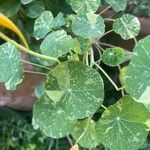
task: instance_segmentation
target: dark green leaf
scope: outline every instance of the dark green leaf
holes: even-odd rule
[[[12,0],[0,0],[0,12],[4,14],[9,17],[15,14],[19,11],[20,5],[20,3],[21,5],[20,0],[14,0],[16,1]]]
[[[116,48],[109,48],[104,51],[102,55],[102,60],[106,65],[111,66],[117,66],[122,63],[123,63],[123,62],[125,58],[124,49],[123,49],[119,47],[114,47]]]

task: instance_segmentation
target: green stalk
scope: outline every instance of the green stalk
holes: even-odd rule
[[[31,55],[38,57],[42,59],[54,61],[58,63],[60,63],[60,60],[59,62],[58,58],[53,57],[40,54],[33,51],[27,48],[26,48],[23,46],[19,44],[13,40],[11,39],[1,32],[0,33],[0,38],[1,38],[6,41],[9,42],[15,46],[17,46],[15,47]]]

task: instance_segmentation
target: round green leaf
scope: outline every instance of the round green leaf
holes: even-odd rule
[[[67,0],[68,2],[71,6],[73,10],[77,13],[79,13],[84,12],[82,13],[88,12],[92,12],[92,13],[96,12],[96,11],[100,5],[101,4],[101,0],[91,0],[93,1],[89,0],[84,1],[86,0],[78,0],[80,1],[74,0]]]
[[[138,42],[134,49],[132,58],[128,67],[128,69],[125,82],[127,92],[139,102],[143,103],[146,106],[150,109],[150,36],[148,36]]]
[[[125,58],[124,49],[123,49],[119,47],[114,47],[116,48],[109,48],[104,51],[102,55],[102,60],[106,65],[111,66],[117,66],[123,62]]]
[[[124,39],[127,40],[132,38],[138,35],[140,31],[140,23],[137,17],[133,16],[129,14],[126,14],[124,15],[120,18],[115,20],[115,22],[113,24],[113,30],[118,34]]]
[[[75,34],[84,38],[99,38],[103,36],[105,32],[105,26],[104,21],[102,17],[98,15],[90,13],[85,13],[87,14],[81,14],[77,16],[76,17],[73,21],[72,24],[72,29]]]
[[[34,37],[36,37],[38,39],[45,37],[48,32],[53,28],[53,20],[54,22],[53,14],[49,11],[44,11],[36,20],[34,26]]]
[[[76,141],[77,142],[83,147],[88,148],[94,148],[100,144],[99,142],[95,128],[96,123],[91,119],[87,119],[83,121],[79,121],[77,122],[75,127],[72,133],[71,134]]]
[[[28,6],[25,12],[26,15],[31,18],[36,18],[45,10],[45,6],[43,0],[37,0],[35,1],[34,1],[28,5]]]
[[[58,139],[63,137],[69,135],[74,128],[76,121],[72,120],[68,117],[67,113],[59,107],[47,97],[46,96],[42,96],[35,104],[33,110],[33,124],[40,128],[40,130],[46,134],[46,136],[47,136]]]
[[[13,90],[15,89],[17,84],[21,83],[23,79],[23,71],[20,61],[21,57],[19,52],[12,44],[8,43],[4,43],[4,44],[0,46],[0,83],[5,83],[6,89],[9,90]]]
[[[41,44],[40,48],[42,53],[42,54],[49,55],[54,57],[58,57],[63,55],[64,54],[65,54],[73,49],[75,45],[74,43],[74,39],[64,31],[62,30],[58,30],[60,31],[55,31],[51,33],[45,38]]]
[[[149,130],[148,126],[146,124],[148,120],[149,122],[149,114],[147,110],[144,106],[145,105],[136,102],[130,97],[129,96],[125,96],[119,101],[115,104],[111,106],[106,110],[105,111],[99,121],[97,122],[96,129],[100,142],[112,150],[136,150],[142,146],[146,139],[148,134]]]
[[[126,8],[128,0],[105,0],[113,9],[114,10],[117,12],[122,11],[124,11]]]
[[[9,17],[15,14],[19,11],[20,5],[20,3],[21,5],[20,0],[14,0],[16,1],[10,0],[0,0],[0,12],[4,14],[8,17]]]
[[[89,116],[92,114],[99,108],[103,101],[104,95],[104,87],[102,79],[99,73],[95,70],[87,66],[81,62],[71,61],[70,62],[66,62],[59,65],[48,75],[48,78],[46,82],[46,91],[48,95],[53,101],[58,102],[61,108],[65,111],[73,118],[84,118]]]

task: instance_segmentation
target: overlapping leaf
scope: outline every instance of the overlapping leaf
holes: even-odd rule
[[[85,13],[87,14],[83,14],[76,16],[77,17],[73,20],[72,25],[72,29],[75,34],[84,38],[95,38],[99,37],[99,38],[103,36],[105,32],[105,26],[104,21],[102,17],[98,15],[90,13]]]
[[[128,0],[106,0],[106,1],[113,9],[114,10],[117,12],[122,11],[124,11],[127,5]]]
[[[76,122],[68,117],[68,114],[53,102],[52,101],[52,100],[45,96],[43,96],[35,103],[33,111],[33,119],[35,127],[39,127],[47,136],[54,138],[61,138],[70,134],[73,129]]]
[[[125,85],[126,83],[126,88],[127,92],[139,102],[140,102],[146,105],[150,110],[150,36],[148,36],[138,42],[134,49],[133,55],[130,63],[128,67],[127,75],[126,76],[126,80]]]
[[[84,118],[89,116],[92,114],[99,108],[103,101],[104,95],[103,82],[101,77],[97,71],[83,64],[82,62],[70,61],[71,62],[66,62],[61,64],[54,69],[48,76],[48,78],[46,82],[46,91],[49,97],[54,101],[58,103],[61,108],[65,111],[73,118]]]
[[[149,127],[146,125],[150,118],[150,116],[147,110],[144,106],[145,105],[135,102],[130,96],[126,96],[122,98],[122,99],[112,106],[111,106],[106,110],[105,111],[100,119],[97,124],[96,129],[99,139],[104,145],[112,150],[130,150],[128,149],[136,150],[140,148],[142,146],[146,139],[149,131]]]
[[[20,83],[21,81],[22,83],[23,77],[23,72],[22,67],[20,61],[21,57],[19,52],[18,51],[12,44],[8,43],[4,43],[4,44],[0,46],[0,70],[1,68],[0,73],[0,83],[5,83],[5,85],[8,91],[9,90],[13,90],[17,87],[15,86]]]
[[[95,128],[96,123],[91,119],[87,119],[83,121],[78,121],[76,124],[74,129],[72,133],[73,138],[82,146],[86,148],[94,148],[100,144],[100,142],[99,142]]]

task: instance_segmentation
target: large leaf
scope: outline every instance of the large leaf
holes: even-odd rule
[[[53,14],[49,11],[44,11],[36,20],[34,26],[34,37],[36,37],[38,39],[45,37],[48,32],[53,28],[53,20],[54,22]]]
[[[58,30],[60,31],[55,31],[49,34],[43,41],[40,47],[42,54],[49,55],[54,57],[58,57],[63,55],[64,54],[65,54],[73,49],[75,45],[74,44],[74,39],[64,31],[62,30]]]
[[[94,148],[101,143],[99,142],[95,128],[96,123],[91,119],[87,119],[83,121],[79,121],[77,122],[75,127],[72,133],[71,134],[76,141],[77,142],[83,147],[88,148]]]
[[[85,0],[87,1],[83,0],[77,0],[79,1],[75,0],[67,0],[69,4],[70,4],[72,8],[76,13],[79,13],[84,12],[82,13],[88,12],[92,12],[93,13],[97,10],[101,3],[101,0]]]
[[[128,0],[106,0],[107,3],[110,4],[110,5],[113,9],[114,10],[117,12],[120,11],[124,11],[127,5]]]
[[[84,38],[99,38],[103,36],[105,32],[105,26],[103,18],[101,16],[91,13],[85,13],[87,14],[83,14],[76,16],[77,17],[73,20],[72,25],[72,29],[75,34],[80,36]]]
[[[21,5],[20,0],[14,0],[16,1],[10,0],[0,0],[0,12],[4,14],[9,17],[15,14],[19,11],[20,5],[20,3]]]
[[[58,29],[65,25],[65,20],[63,15],[64,14],[60,12],[55,18],[53,22],[53,27],[54,29]]]
[[[103,82],[101,77],[99,73],[95,70],[87,66],[80,62],[72,61],[68,62],[66,62],[59,65],[48,75],[48,78],[46,82],[46,90],[49,97],[54,101],[58,102],[61,108],[67,112],[73,118],[83,118],[87,117],[91,115],[99,108],[103,101],[104,95]]]
[[[126,83],[126,88],[127,92],[139,102],[141,102],[147,106],[150,110],[150,36],[148,36],[138,42],[134,49],[133,55],[130,63],[128,67],[127,75],[126,76],[126,80],[125,85]]]
[[[146,123],[149,122],[150,117],[148,112],[144,105],[136,102],[130,97],[129,96],[125,96],[119,101],[115,104],[111,106],[106,110],[105,111],[99,121],[97,122],[96,129],[99,139],[104,145],[112,150],[136,150],[142,146],[146,139],[149,131],[149,129]]]
[[[8,43],[4,43],[4,44],[0,46],[0,83],[5,83],[5,85],[8,91],[9,90],[13,90],[17,87],[15,86],[20,83],[23,79],[23,72],[22,67],[20,61],[21,57],[19,52],[18,51],[12,44]]]
[[[120,35],[123,39],[127,40],[132,38],[138,35],[140,31],[140,23],[137,17],[133,16],[129,14],[126,14],[124,15],[120,18],[115,20],[115,22],[113,24],[113,30]]]
[[[33,110],[33,123],[36,128],[36,126],[38,127],[48,136],[52,137],[53,138],[61,138],[69,134],[70,134],[73,129],[76,122],[77,121],[72,120],[68,117],[67,113],[59,107],[47,97],[46,96],[42,96],[35,104]]]
[[[102,55],[102,60],[106,65],[113,66],[117,66],[123,62],[125,58],[125,56],[124,49],[123,49],[119,47],[114,47],[116,48],[109,48],[104,51]]]

